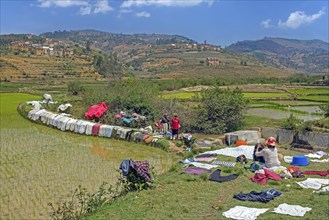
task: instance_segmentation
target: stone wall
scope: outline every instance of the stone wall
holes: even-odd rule
[[[262,137],[266,139],[271,136],[276,138],[279,145],[280,144],[290,144],[294,142],[299,141],[304,143],[308,143],[310,146],[315,147],[322,147],[329,148],[329,133],[306,132],[298,132],[298,133],[294,140],[294,131],[290,130],[281,129],[266,127],[262,127],[261,130]]]

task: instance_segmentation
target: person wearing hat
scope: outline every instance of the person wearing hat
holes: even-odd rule
[[[262,150],[258,147],[257,146],[255,155],[258,157],[264,156],[263,157],[265,161],[265,165],[267,168],[271,168],[276,166],[280,166],[281,163],[280,162],[278,158],[278,152],[276,146],[275,148],[276,139],[273,137],[269,137],[266,142],[266,147],[263,149]]]

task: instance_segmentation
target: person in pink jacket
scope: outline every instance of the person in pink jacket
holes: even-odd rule
[[[173,117],[171,121],[172,134],[173,140],[174,140],[178,139],[178,135],[180,127],[180,119],[178,117],[177,113],[175,113],[174,112]]]

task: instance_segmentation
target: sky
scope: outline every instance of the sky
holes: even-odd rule
[[[207,43],[224,47],[236,42],[246,40],[258,40],[267,37],[275,37],[305,40],[319,39],[325,42],[329,41],[328,28],[328,16],[329,0],[218,0],[0,0],[0,15],[1,21],[0,34],[24,34],[31,33],[37,35],[46,32],[91,29],[113,33],[133,34],[137,33],[182,35],[200,43],[207,42]]]

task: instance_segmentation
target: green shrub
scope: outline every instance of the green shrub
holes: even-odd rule
[[[216,86],[215,88],[202,91],[201,93],[200,104],[197,109],[197,113],[198,117],[195,118],[194,129],[195,131],[203,133],[224,133],[224,132],[237,130],[242,124],[244,116],[244,111],[247,102],[242,93],[241,90],[236,89],[232,90],[222,90]]]
[[[68,94],[76,96],[77,95],[78,95],[82,94],[85,90],[84,88],[79,81],[71,81],[67,84],[67,88]]]
[[[300,127],[302,123],[302,121],[303,120],[299,119],[292,114],[291,113],[288,119],[284,122],[283,127],[284,129],[297,131]]]
[[[329,102],[328,102],[325,104],[318,107],[324,112],[324,115],[326,118],[329,117]]]

